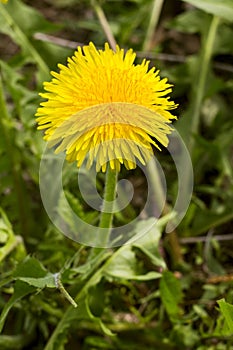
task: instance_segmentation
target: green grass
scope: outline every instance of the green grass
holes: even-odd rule
[[[81,1],[71,0],[23,2],[16,0],[9,0],[7,5],[0,4],[0,185],[1,192],[0,231],[0,349],[60,350],[67,349],[113,349],[216,350],[233,349],[233,300],[232,283],[233,214],[232,210],[233,194],[233,128],[232,111],[233,67],[232,63],[233,5],[231,0],[173,1],[134,0],[130,1]],[[178,181],[175,165],[166,149],[156,155],[164,170],[167,184],[167,205],[156,227],[151,225],[151,219],[145,216],[138,224],[136,230],[148,228],[148,233],[131,244],[116,248],[99,250],[80,244],[63,235],[48,217],[41,199],[39,187],[39,167],[45,145],[40,132],[36,130],[35,113],[41,100],[38,94],[42,89],[42,82],[50,79],[49,70],[57,70],[57,63],[64,63],[75,48],[74,42],[86,44],[92,40],[98,48],[108,41],[114,40],[124,48],[133,48],[140,57],[148,58],[174,86],[172,97],[179,105],[177,112],[178,119],[174,124],[189,150],[194,172],[194,184],[191,202],[183,220],[171,234],[166,234],[165,226],[172,216],[177,193]],[[78,217],[93,225],[98,223],[99,213],[84,202],[77,184],[77,168],[66,164],[63,170],[63,183],[67,200]],[[119,226],[131,222],[140,212],[146,186],[145,177],[140,169],[132,171],[123,170],[119,175],[120,179],[129,178],[134,185],[134,199],[122,212],[114,216],[114,224]],[[75,223],[63,197],[58,200],[57,211],[71,231]],[[99,173],[96,180],[97,190],[101,195],[104,191],[104,175]],[[186,187],[192,173],[184,168],[181,186]],[[87,170],[83,174],[90,183],[93,179]],[[56,193],[56,176],[52,182]],[[47,164],[54,166],[50,158]]]

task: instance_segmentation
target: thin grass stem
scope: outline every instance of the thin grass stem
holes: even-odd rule
[[[150,162],[148,162],[147,167],[147,171],[149,179],[152,188],[154,201],[159,207],[161,203],[165,203],[162,212],[162,216],[167,215],[170,211],[169,207],[165,199],[166,194],[164,192],[160,176],[159,177],[158,169],[155,162],[153,158],[152,158]],[[182,264],[183,262],[183,257],[176,230],[174,229],[168,234],[167,235],[165,240],[168,246],[168,249],[170,253],[172,260],[173,265],[174,267]]]
[[[153,37],[160,17],[164,1],[165,0],[154,0],[153,3],[150,20],[149,23],[146,34],[143,46],[143,51],[149,51],[151,47],[153,41]]]
[[[191,136],[197,134],[199,127],[200,122],[201,108],[203,100],[205,93],[207,78],[212,54],[217,31],[220,22],[220,18],[216,16],[213,16],[206,39],[203,46],[201,58],[201,63],[198,70],[199,72],[197,83],[193,88],[194,89],[193,93],[194,97],[192,113],[191,112],[192,117],[191,126]],[[195,144],[195,140],[192,136],[189,140],[188,148],[192,155],[193,148]]]
[[[98,3],[97,1],[93,0],[92,3],[92,5],[95,11],[100,23],[103,30],[110,45],[113,50],[115,51],[116,47],[116,41],[113,34],[110,26],[108,21],[102,8]]]

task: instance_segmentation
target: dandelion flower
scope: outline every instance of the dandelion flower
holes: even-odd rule
[[[159,149],[159,143],[164,146],[168,145],[168,135],[171,131],[169,124],[175,117],[169,112],[177,106],[167,96],[171,91],[171,85],[167,83],[167,78],[161,79],[155,68],[149,69],[149,61],[143,60],[141,64],[134,64],[136,55],[131,48],[125,52],[117,46],[114,52],[106,42],[104,50],[97,50],[92,42],[88,46],[78,47],[72,58],[68,58],[67,66],[59,64],[59,73],[51,72],[53,79],[49,82],[44,83],[45,92],[40,95],[46,100],[37,110],[38,129],[46,129],[44,139],[52,146],[56,146],[56,153],[66,151],[66,159],[70,162],[76,161],[79,168],[85,160],[90,168],[95,161],[97,171],[106,171],[106,166],[109,161],[110,168],[119,171],[122,163],[128,169],[136,168],[136,162],[146,163],[153,153],[152,144]]]

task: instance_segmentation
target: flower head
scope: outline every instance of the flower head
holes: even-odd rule
[[[152,145],[159,148],[157,141],[166,147],[168,143],[167,135],[172,131],[168,124],[175,118],[169,111],[177,107],[167,96],[171,91],[171,85],[167,83],[167,79],[161,79],[155,68],[149,69],[149,61],[143,60],[141,64],[134,64],[136,56],[132,49],[125,52],[117,46],[114,52],[107,43],[104,50],[97,50],[92,42],[88,46],[78,47],[72,58],[68,58],[68,66],[58,65],[60,73],[51,72],[53,78],[51,82],[44,83],[45,92],[40,95],[47,100],[41,103],[36,115],[39,129],[46,129],[44,139],[48,141],[50,146],[56,146],[56,152],[65,151],[67,160],[71,162],[76,161],[79,168],[86,158],[88,168],[96,161],[96,170],[106,171],[106,164],[110,162],[110,167],[119,171],[122,163],[128,169],[135,168],[137,159],[144,165],[153,153]]]

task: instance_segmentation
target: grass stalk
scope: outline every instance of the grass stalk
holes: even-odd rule
[[[153,196],[155,203],[159,204],[164,202],[165,200],[165,204],[164,207],[162,211],[162,215],[164,216],[170,213],[170,210],[168,205],[165,199],[166,194],[164,192],[161,180],[158,171],[156,164],[153,158],[147,165],[147,171],[149,179],[153,192]],[[177,267],[183,263],[183,257],[179,241],[176,230],[175,229],[168,233],[165,239],[165,245],[169,247],[168,248],[171,258],[173,267]]]
[[[163,5],[164,1],[165,0],[154,0],[153,2],[150,20],[149,23],[146,34],[145,39],[143,45],[143,51],[149,51],[151,47],[153,39],[154,34],[159,20]]]
[[[110,45],[113,50],[115,51],[116,47],[116,41],[114,37],[110,26],[108,21],[102,8],[98,3],[97,1],[93,0],[92,1],[92,5],[95,11],[100,23],[103,30]]]
[[[205,93],[207,78],[212,55],[213,53],[213,49],[217,31],[220,22],[220,18],[216,16],[213,16],[208,32],[207,37],[203,44],[202,52],[200,60],[200,64],[198,69],[199,75],[198,73],[197,84],[193,88],[193,101],[191,117],[192,116],[191,124],[191,128],[190,132],[191,136],[197,134],[198,132],[200,122],[201,108],[203,100]],[[192,137],[190,137],[188,147],[191,155],[195,144],[195,139]]]

